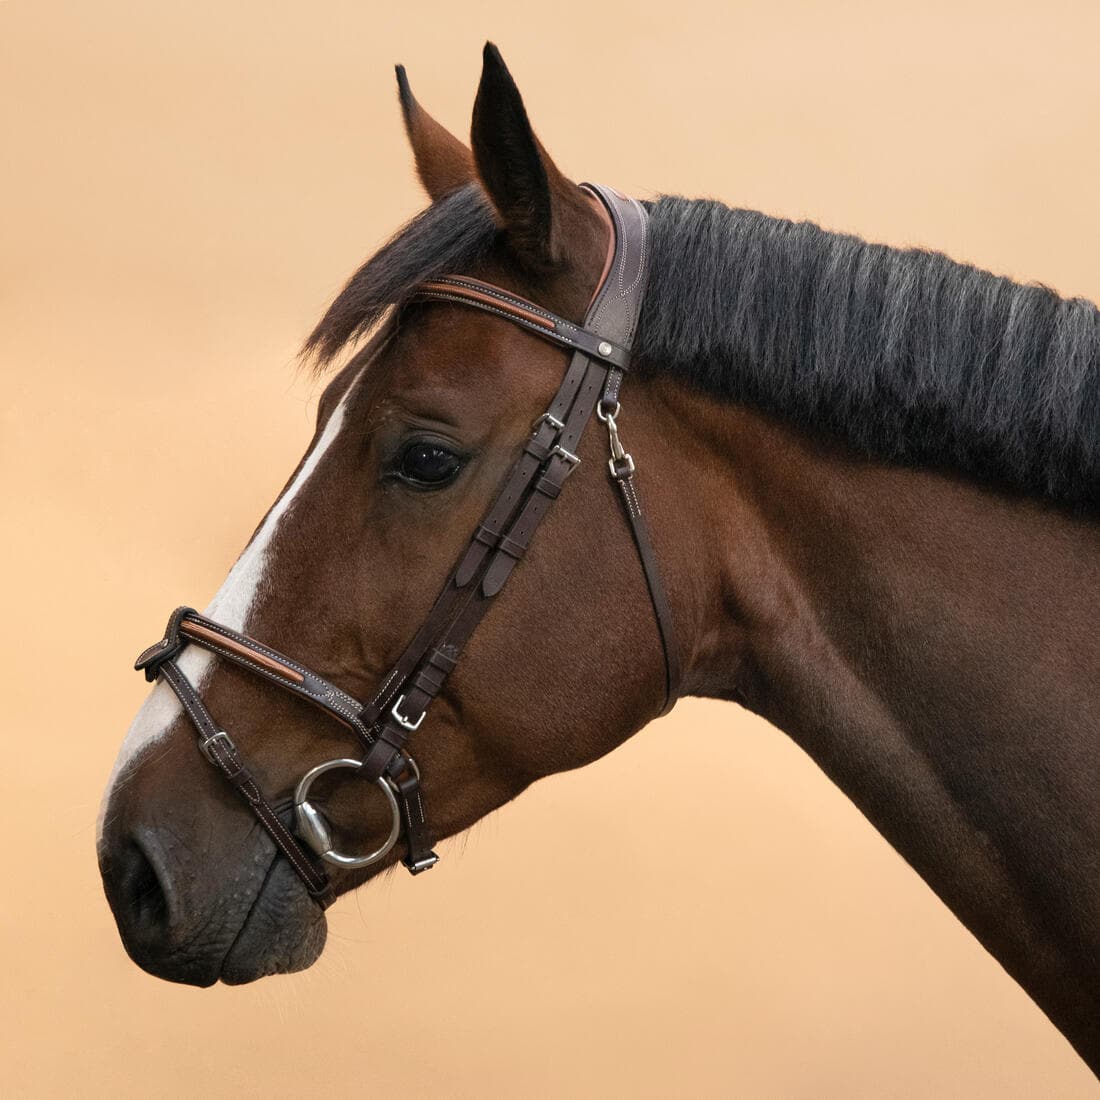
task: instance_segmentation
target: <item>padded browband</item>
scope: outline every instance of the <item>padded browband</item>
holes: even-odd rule
[[[579,327],[523,298],[487,283],[469,277],[452,275],[421,284],[413,298],[454,302],[471,306],[503,317],[554,343],[572,350],[579,350],[592,357],[605,361],[621,370],[627,370],[630,360],[629,350],[585,328]]]

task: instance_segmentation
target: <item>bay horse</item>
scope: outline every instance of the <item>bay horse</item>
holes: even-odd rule
[[[585,765],[613,749],[665,708],[669,646],[683,666],[675,694],[737,701],[795,739],[1045,1011],[1094,1071],[1100,1071],[1100,698],[1100,314],[1092,303],[1008,280],[924,250],[900,250],[710,201],[665,196],[646,203],[648,275],[617,422],[631,445],[672,626],[666,639],[613,484],[603,427],[590,428],[576,446],[577,471],[441,691],[414,749],[435,835],[453,836],[548,774]],[[402,653],[561,381],[570,355],[506,311],[423,294],[425,285],[481,287],[579,326],[606,272],[611,225],[591,193],[564,177],[534,135],[518,91],[496,48],[487,44],[468,148],[422,110],[398,67],[400,102],[418,173],[432,203],[353,275],[306,342],[318,371],[344,360],[321,395],[312,444],[207,609],[208,620],[260,640],[252,655],[284,652],[353,699],[366,698]],[[149,973],[188,984],[239,983],[308,967],[321,953],[327,929],[318,896],[197,751],[164,751],[195,736],[163,675],[134,720],[107,788],[97,846],[105,888],[127,951]],[[349,731],[231,660],[191,644],[173,663],[246,754],[258,789],[286,794],[306,769],[349,752]],[[348,775],[319,785],[316,800],[347,850],[376,846],[390,822],[378,793]],[[403,845],[395,844],[367,866],[327,866],[333,895],[348,892],[399,860]],[[671,768],[690,766],[691,744],[668,745]]]

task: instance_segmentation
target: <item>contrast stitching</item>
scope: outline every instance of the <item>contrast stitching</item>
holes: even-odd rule
[[[365,729],[357,713],[348,708],[345,699],[354,706],[358,706],[358,702],[330,684],[323,693],[311,691],[304,683],[300,684],[279,675],[274,671],[250,659],[245,655],[218,645],[209,639],[196,642],[225,657],[295,692],[309,697],[349,719],[356,728]],[[288,662],[289,666],[315,680],[320,678]],[[218,631],[225,637],[235,641],[232,636],[222,631]],[[264,648],[257,643],[257,649],[263,652]],[[338,701],[337,696],[343,697]]]
[[[384,698],[390,685],[396,676],[400,675],[400,669],[395,667],[371,700],[368,704],[368,707],[373,707],[377,705],[379,701]]]
[[[203,626],[212,630],[228,640],[240,643],[248,648],[252,648],[298,672],[304,676],[310,676],[316,678],[310,671],[279,652],[252,638],[234,631],[204,617],[200,617],[193,620]],[[201,645],[203,640],[192,638],[190,640]]]
[[[254,779],[250,777],[247,781],[236,785],[266,828],[272,839],[304,880],[312,893],[323,892],[327,887],[327,880],[310,864],[294,838],[267,803]],[[161,669],[189,716],[206,741],[220,732],[204,707],[199,708],[197,698],[192,698],[193,690],[184,675],[170,661]],[[210,741],[210,753],[214,761],[226,777],[232,780],[246,770],[236,753],[232,752],[220,741]]]
[[[632,478],[627,477],[619,482],[623,487],[624,496],[627,501],[627,505],[633,516],[638,519],[641,515],[641,507],[634,487]]]
[[[545,329],[538,325],[486,303],[477,302],[465,297],[440,291],[422,291],[420,296],[425,298],[467,305],[492,313],[521,326],[530,331],[552,341],[556,341],[566,344],[571,347],[577,347],[576,343],[572,338],[557,330],[551,330]]]
[[[323,682],[326,686],[326,695],[339,696],[345,706],[359,707],[358,700],[303,666],[279,652],[252,638],[233,631],[201,616],[193,620],[230,641],[238,643],[247,649],[252,649],[298,672],[306,679]],[[208,639],[192,638],[188,640],[201,646],[206,643],[207,647],[213,649],[230,659],[247,660],[243,656],[231,650],[217,649]],[[294,690],[300,691],[314,698],[321,699],[320,695],[305,688],[304,683],[300,684],[287,680]],[[263,668],[261,673],[273,679],[279,675],[274,670]],[[257,667],[253,663],[249,667]]]
[[[483,293],[493,297],[498,301],[512,305],[539,316],[556,324],[561,323],[561,318],[524,299],[509,294],[490,284],[475,283],[453,277],[442,277],[434,281],[465,288],[478,293]]]

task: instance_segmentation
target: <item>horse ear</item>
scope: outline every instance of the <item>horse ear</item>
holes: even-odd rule
[[[499,216],[507,243],[522,263],[537,268],[554,267],[564,261],[570,230],[578,220],[589,222],[593,211],[580,189],[560,173],[533,132],[519,92],[496,46],[489,41],[484,47],[483,70],[474,107],[471,144],[478,175]]]
[[[406,130],[414,155],[418,176],[433,202],[476,179],[472,156],[469,149],[427,113],[412,94],[404,66],[399,64],[395,66],[400,101]]]

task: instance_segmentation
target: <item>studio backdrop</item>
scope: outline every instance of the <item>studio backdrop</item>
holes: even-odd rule
[[[331,908],[327,950],[311,970],[240,987],[186,988],[150,978],[126,958],[104,896],[95,851],[97,810],[120,743],[148,688],[130,666],[176,604],[206,605],[310,442],[321,383],[297,363],[300,346],[347,276],[425,202],[402,125],[392,66],[404,62],[421,104],[465,138],[487,38],[501,46],[540,139],[570,178],[605,181],[635,196],[700,195],[896,245],[921,245],[1069,296],[1100,299],[1098,7],[1088,0],[896,3],[737,0],[733,3],[327,4],[9,0],[0,4],[0,369],[3,373],[3,711],[4,739],[1,1062],[9,1096],[374,1095],[392,1097],[1095,1097],[1095,1078],[1032,1001],[817,767],[784,735],[733,704],[690,699],[592,766],[548,778],[441,849],[442,861],[428,876],[385,875]]]

